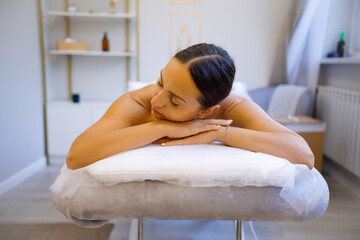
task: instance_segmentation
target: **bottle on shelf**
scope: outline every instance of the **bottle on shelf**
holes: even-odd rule
[[[344,37],[344,32],[342,32],[340,38],[340,39],[337,46],[337,52],[339,56],[339,57],[343,57],[344,53],[344,48],[345,44]]]
[[[102,51],[109,51],[109,41],[107,37],[107,32],[104,32],[104,36],[102,40]]]

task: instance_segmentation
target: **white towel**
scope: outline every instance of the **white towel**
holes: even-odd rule
[[[300,98],[303,93],[308,90],[308,88],[303,86],[294,85],[286,84],[282,84],[278,86],[277,86],[271,98],[267,112],[269,116],[282,116],[295,115],[296,108],[298,104]]]

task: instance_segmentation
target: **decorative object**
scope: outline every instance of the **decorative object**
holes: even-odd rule
[[[87,47],[86,42],[79,42],[74,39],[68,38],[67,38],[63,41],[58,41],[57,44],[57,48],[58,50],[69,51],[86,51],[87,49]]]
[[[107,37],[107,32],[104,32],[104,36],[102,40],[102,51],[109,51],[109,41]]]
[[[115,3],[116,5],[117,0],[111,0],[110,5],[110,11],[108,12],[113,13],[115,13],[116,12],[115,7]]]
[[[74,13],[78,12],[78,8],[77,5],[73,4],[69,4],[68,7],[68,12],[70,13]]]
[[[80,101],[80,94],[78,93],[73,93],[72,96],[73,103],[79,103]]]
[[[197,12],[173,12],[170,16],[170,57],[174,56],[178,52],[194,44],[201,42],[202,21],[202,17],[201,13]]]
[[[338,43],[337,46],[337,52],[339,56],[339,57],[343,57],[344,55],[344,49],[345,45],[344,36],[344,32],[342,32]]]

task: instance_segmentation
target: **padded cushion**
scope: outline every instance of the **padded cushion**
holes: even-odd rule
[[[293,164],[284,159],[262,153],[257,153],[217,144],[174,146],[162,147],[158,145],[152,145],[117,154],[80,169],[73,170],[68,169],[65,164],[55,182],[51,187],[53,205],[67,217],[77,225],[87,227],[96,227],[104,224],[108,219],[117,218],[197,219],[250,220],[264,221],[268,220],[289,221],[301,221],[311,219],[322,215],[326,210],[329,198],[329,192],[326,182],[314,167],[311,171],[305,164]]]
[[[257,153],[220,144],[209,144],[174,146],[169,146],[163,147],[158,144],[150,144],[150,145],[140,148],[116,154],[100,161],[94,163],[86,167],[87,172],[94,178],[102,182],[109,184],[114,184],[120,182],[126,182],[152,180],[162,181],[180,185],[199,187],[222,186],[244,186],[248,185],[257,186],[278,186],[292,188],[294,181],[294,166],[288,160],[267,154],[258,152]]]

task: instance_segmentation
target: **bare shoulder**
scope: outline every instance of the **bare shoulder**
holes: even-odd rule
[[[150,102],[152,96],[153,86],[152,84],[142,88],[132,91],[126,93],[120,97],[110,106],[108,110],[104,115],[105,118],[107,113],[110,117],[114,117],[116,118],[121,117],[121,119],[126,119],[131,122],[131,125],[135,125],[139,124],[139,120],[144,119],[150,112],[151,106]]]
[[[292,132],[272,118],[258,105],[253,101],[244,97],[232,94],[227,101],[228,101],[227,106],[223,115],[224,119],[233,119],[233,126],[235,126],[254,130],[270,132]]]
[[[112,130],[123,128],[135,125],[137,125],[139,121],[144,119],[149,116],[149,112],[146,106],[146,91],[149,92],[149,89],[145,89],[146,87],[135,91],[128,92],[121,96],[113,102],[101,118],[91,126],[87,129],[82,134],[95,131]]]

